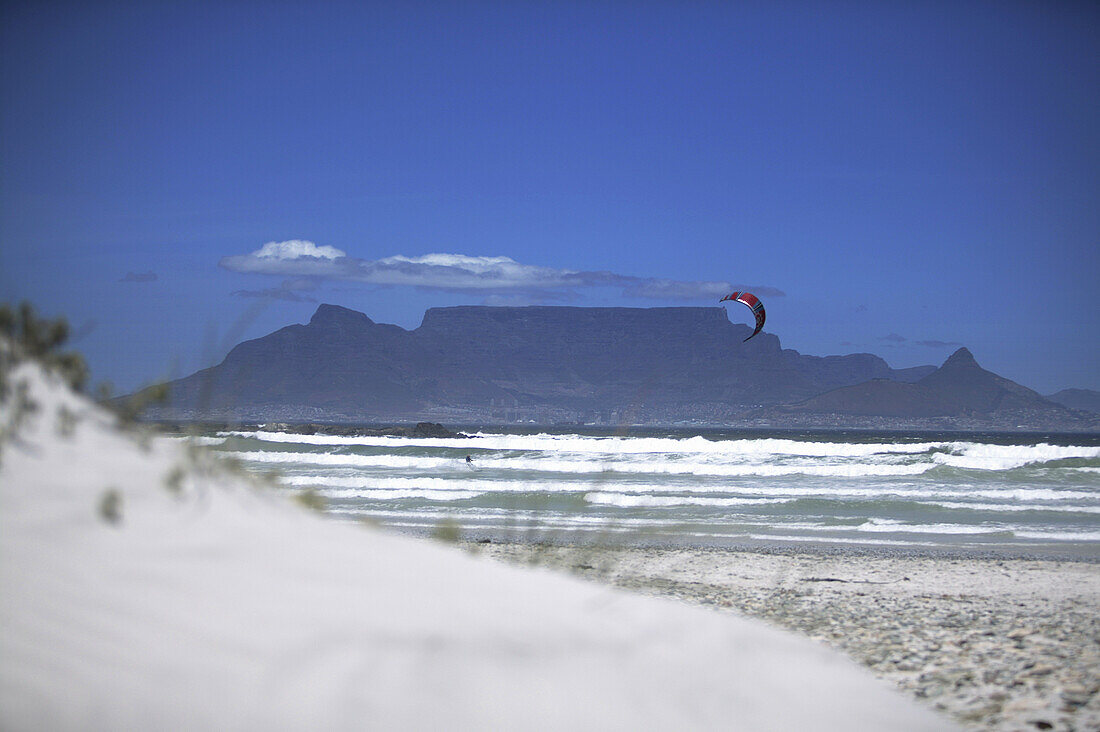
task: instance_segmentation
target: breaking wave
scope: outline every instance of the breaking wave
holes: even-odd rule
[[[770,504],[787,502],[785,499],[737,498],[725,498],[669,496],[634,495],[621,493],[593,492],[585,495],[584,500],[590,503],[624,507],[663,507],[686,506],[741,506]]]
[[[247,468],[265,472],[277,467],[286,490],[314,489],[329,500],[329,511],[344,516],[368,515],[396,529],[426,531],[445,517],[475,533],[508,533],[520,522],[531,531],[608,531],[620,536],[641,532],[670,541],[810,541],[846,544],[1059,545],[1100,543],[1100,445],[1051,443],[1057,440],[1012,443],[1012,435],[986,442],[944,435],[944,439],[856,434],[804,439],[690,434],[638,437],[604,434],[518,434],[484,431],[469,439],[421,439],[288,434],[257,431],[219,433],[204,438],[216,451],[240,459]]]

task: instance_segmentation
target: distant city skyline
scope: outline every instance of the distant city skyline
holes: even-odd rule
[[[0,301],[30,300],[46,315],[67,315],[97,381],[111,381],[122,391],[212,365],[234,344],[307,319],[322,301],[362,311],[376,321],[415,329],[427,308],[469,304],[620,306],[716,305],[726,289],[750,289],[769,310],[765,330],[805,355],[875,352],[896,368],[939,363],[964,344],[984,367],[1045,394],[1066,388],[1100,389],[1100,6],[1082,3],[502,3],[11,3],[0,6]],[[734,303],[730,320],[748,324],[752,314]]]

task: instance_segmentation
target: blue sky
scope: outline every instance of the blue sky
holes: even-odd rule
[[[726,285],[751,287],[768,306],[767,330],[803,354],[878,353],[896,367],[940,362],[962,343],[983,366],[1045,393],[1068,387],[1100,388],[1100,12],[1095,4],[1034,2],[625,2],[376,3],[4,3],[0,49],[0,300],[32,300],[44,313],[68,315],[95,372],[122,390],[217,362],[234,342],[308,319],[319,301],[363,310],[375,320],[415,328],[427,307],[462,304],[713,305]],[[749,310],[737,307],[730,318],[749,323]]]

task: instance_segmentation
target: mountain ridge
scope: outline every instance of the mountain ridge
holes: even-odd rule
[[[427,309],[419,327],[412,330],[373,321],[366,313],[322,303],[307,324],[294,324],[236,345],[220,364],[171,383],[171,404],[158,415],[167,418],[303,421],[409,421],[496,422],[696,423],[719,424],[759,420],[760,410],[808,400],[841,388],[880,381],[905,387],[935,376],[935,366],[895,369],[872,353],[817,357],[782,348],[779,337],[765,331],[746,343],[750,327],[730,321],[723,307],[595,308],[560,306],[495,307],[465,306]],[[958,351],[959,369],[970,368]]]
[[[1048,400],[1036,392],[981,367],[968,349],[963,346],[950,355],[938,369],[912,383],[888,382],[877,380],[835,389],[795,404],[780,406],[770,414],[774,416],[795,415],[824,417],[837,415],[861,418],[953,418],[984,421],[1000,427],[1021,427],[1031,423],[1051,424],[1051,420],[1059,420],[1064,424],[1085,426],[1091,421],[1087,415]]]
[[[1070,388],[1044,396],[1049,400],[1075,410],[1100,414],[1100,391],[1085,389]]]

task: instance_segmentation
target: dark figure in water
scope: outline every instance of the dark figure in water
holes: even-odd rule
[[[468,464],[472,464],[473,461],[471,456],[469,455],[467,455],[465,459],[466,463]]]

